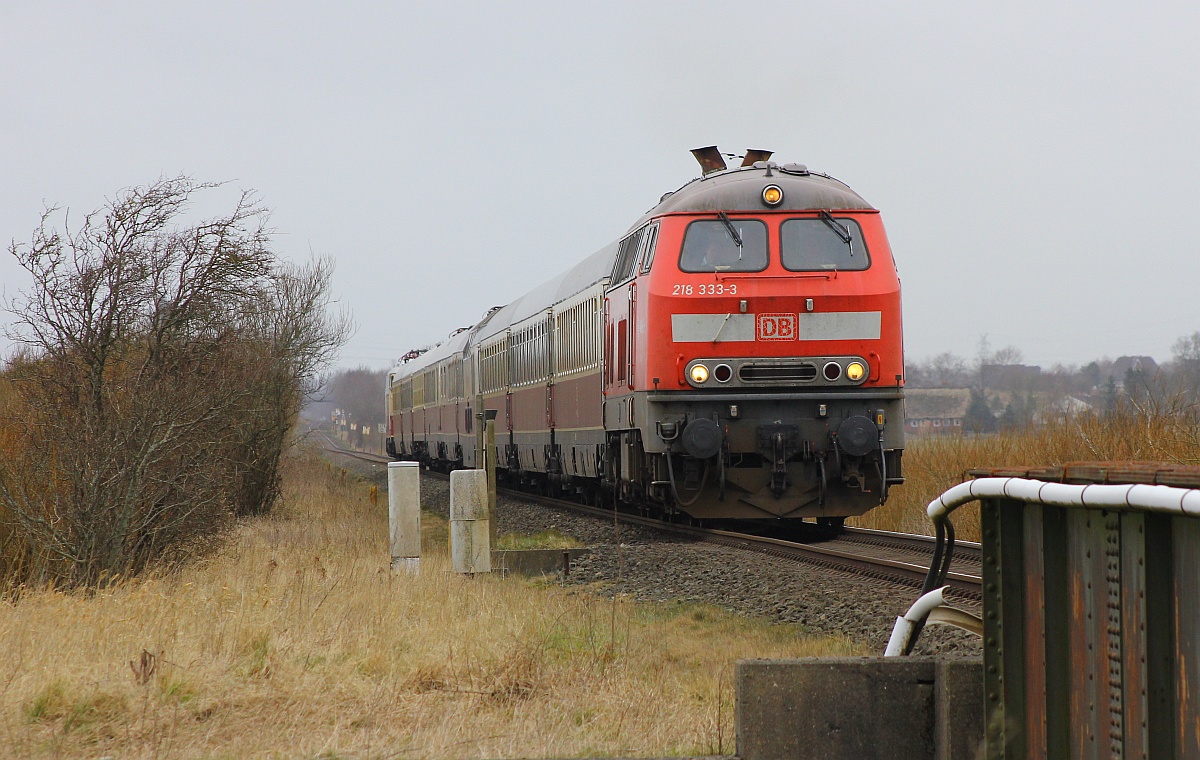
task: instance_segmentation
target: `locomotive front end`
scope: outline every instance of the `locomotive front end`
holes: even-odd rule
[[[642,367],[631,367],[630,417],[647,471],[641,476],[648,496],[698,518],[821,518],[833,524],[883,503],[891,486],[902,482],[903,422],[903,363],[899,281],[879,213],[842,183],[796,165],[759,164],[701,178],[661,205],[653,261],[630,305],[634,328],[630,342],[644,347]]]

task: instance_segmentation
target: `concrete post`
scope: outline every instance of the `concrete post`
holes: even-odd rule
[[[453,572],[468,574],[491,572],[490,532],[488,515],[487,484],[486,471],[477,469],[452,471],[450,478],[450,547]]]
[[[391,565],[393,570],[411,573],[419,573],[420,547],[420,468],[418,462],[388,462],[389,529]]]

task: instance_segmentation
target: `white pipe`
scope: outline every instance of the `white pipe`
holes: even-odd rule
[[[1088,484],[1084,485],[1056,483],[1024,478],[989,477],[976,479],[954,486],[929,503],[926,514],[936,523],[960,506],[984,498],[1002,498],[1054,506],[1117,509],[1138,509],[1176,515],[1200,516],[1200,490],[1145,484]],[[942,606],[941,589],[935,589],[919,598],[904,616],[896,621],[884,656],[898,656],[906,649],[916,624],[927,617],[932,610]]]
[[[902,655],[907,646],[913,632],[915,625],[925,619],[933,609],[940,607],[944,604],[943,587],[928,592],[915,601],[904,616],[897,618],[884,655],[886,657],[893,657]]]
[[[1045,482],[1033,479],[996,477],[975,479],[953,487],[928,504],[927,513],[931,520],[936,521],[966,503],[985,498],[1007,498],[1028,502],[1059,506],[1082,506],[1102,508],[1133,508],[1179,515],[1200,516],[1200,490],[1157,485],[1134,484],[1130,485],[1105,485],[1095,484],[1081,485]]]

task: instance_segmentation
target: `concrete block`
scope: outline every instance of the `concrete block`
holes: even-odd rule
[[[935,686],[934,719],[937,733],[935,737],[935,760],[974,760],[981,757],[986,717],[982,663],[981,658],[935,658]]]
[[[747,660],[736,663],[736,710],[738,755],[742,760],[817,757],[827,760],[878,760],[897,758],[908,760],[970,760],[974,754],[959,755],[956,748],[971,743],[953,730],[943,731],[937,722],[941,716],[936,710],[938,676],[953,679],[956,685],[945,688],[943,714],[958,714],[952,701],[962,695],[974,700],[977,715],[975,745],[982,739],[982,667],[979,660],[939,670],[938,658],[902,657],[894,658],[818,658],[795,660]],[[968,695],[970,679],[979,681],[977,695]],[[939,740],[951,742],[950,748],[939,747]]]

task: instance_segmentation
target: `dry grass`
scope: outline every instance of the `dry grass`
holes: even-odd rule
[[[425,515],[425,556],[419,577],[387,572],[385,505],[371,506],[364,483],[341,483],[326,467],[311,461],[290,463],[283,505],[273,517],[244,522],[223,553],[175,572],[153,575],[90,593],[28,590],[0,602],[0,753],[17,757],[503,757],[643,755],[733,752],[732,662],[738,658],[862,653],[846,640],[809,640],[797,628],[756,623],[704,607],[636,605],[527,580],[453,576],[444,553],[445,523]]]
[[[947,489],[967,479],[967,471],[976,468],[1055,466],[1074,461],[1149,461],[1188,464],[1200,464],[1200,437],[1196,426],[1195,408],[1180,401],[1147,403],[1138,408],[1128,406],[1111,416],[1089,415],[1059,420],[1045,426],[1022,431],[972,437],[956,435],[911,440],[904,459],[905,484],[894,489],[886,505],[850,522],[865,527],[928,534],[932,528],[924,512],[928,503]],[[979,541],[978,505],[968,505],[955,512],[954,523],[959,538]]]
[[[578,548],[585,545],[579,541],[552,528],[533,535],[505,534],[498,538],[496,548],[502,550],[561,549]]]

